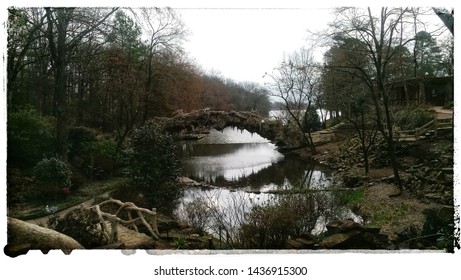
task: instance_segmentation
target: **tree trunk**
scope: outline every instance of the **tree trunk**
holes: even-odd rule
[[[51,55],[53,63],[53,68],[55,80],[54,83],[54,113],[57,120],[57,152],[62,156],[63,160],[67,161],[67,151],[68,145],[67,141],[68,135],[68,120],[67,103],[66,80],[67,47],[66,44],[67,29],[73,9],[63,8],[57,8],[55,12],[51,12],[51,8],[45,8],[48,22],[47,36]]]
[[[363,154],[364,166],[366,176],[370,175],[369,174],[369,165],[368,152],[368,148],[366,142],[366,137],[365,139],[366,133],[365,117],[364,115],[365,113],[362,106],[361,115],[361,127],[362,135],[359,130],[359,135],[361,135],[361,142],[362,150]]]
[[[399,189],[399,193],[391,196],[397,196],[401,194],[403,190],[403,188],[400,177],[399,173],[398,162],[396,155],[395,146],[395,142],[393,138],[393,125],[392,120],[390,115],[388,95],[384,91],[381,87],[383,99],[385,113],[388,132],[385,136],[388,146],[388,150],[395,179],[395,181]]]
[[[83,103],[85,92],[85,77],[82,72],[82,74],[79,78],[78,87],[78,91],[77,110],[77,117],[76,124],[78,125],[82,125],[83,123]]]
[[[408,87],[405,79],[404,82],[404,90],[405,100],[407,107],[410,104],[409,95]]]
[[[56,106],[57,130],[57,151],[62,157],[64,161],[67,161],[68,137],[68,120],[67,103],[67,99],[65,87],[65,83],[66,79],[64,71],[65,71],[65,65],[63,61],[58,60],[56,64],[55,84],[56,100],[55,104]]]
[[[421,81],[419,84],[419,96],[418,100],[419,102],[417,103],[421,104],[424,104],[426,102],[425,97],[425,90],[424,83]]]
[[[373,102],[376,112],[376,123],[379,130],[385,139],[387,146],[396,183],[399,189],[399,193],[390,196],[397,196],[401,194],[403,190],[399,174],[398,166],[398,162],[395,153],[395,146],[393,136],[393,126],[390,114],[388,100],[388,96],[385,94],[383,84],[378,84],[378,96],[377,96],[372,88],[372,96]],[[381,115],[381,110],[380,106],[378,102],[379,98],[378,97],[382,97],[384,106],[386,122],[388,131],[387,133],[384,127]]]
[[[315,150],[314,144],[308,139],[303,131],[303,127],[299,119],[292,111],[289,106],[288,102],[286,102],[286,108],[289,114],[294,120],[299,130],[302,135],[302,139],[303,139],[306,145],[310,146],[312,151],[316,151]]]

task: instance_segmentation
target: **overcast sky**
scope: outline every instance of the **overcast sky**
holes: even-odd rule
[[[283,57],[284,53],[288,54],[305,46],[309,46],[315,38],[311,33],[325,31],[329,22],[333,21],[332,6],[319,7],[299,6],[292,4],[277,8],[273,5],[271,9],[255,6],[228,6],[233,8],[206,8],[217,6],[209,5],[177,9],[182,17],[183,21],[191,33],[184,47],[190,58],[195,59],[196,63],[206,71],[216,71],[226,78],[230,78],[236,81],[248,81],[264,83],[263,75],[277,66]],[[443,22],[433,13],[426,19],[440,26]],[[317,48],[317,59],[321,59],[324,49]]]
[[[332,8],[344,5],[362,6],[370,4],[366,1],[350,1],[346,3],[331,0],[313,1],[307,1],[285,0],[281,1],[263,0],[223,0],[219,1],[211,0],[199,0],[189,1],[183,0],[129,1],[113,0],[109,1],[87,0],[63,2],[37,0],[33,3],[25,0],[16,0],[14,5],[25,6],[69,5],[78,3],[79,6],[153,6],[164,7],[168,6],[176,9],[181,16],[184,23],[191,33],[184,45],[184,49],[193,60],[205,71],[213,70],[228,78],[238,81],[248,81],[264,83],[263,76],[266,72],[270,73],[282,60],[284,53],[289,53],[309,44],[308,40],[313,38],[308,31],[315,32],[325,30],[334,17],[331,13]],[[387,0],[385,5],[430,6],[427,1]],[[452,7],[451,1],[438,0],[439,6]],[[440,21],[435,15],[433,20]]]
[[[307,44],[308,31],[318,31],[327,27],[327,23],[331,20],[330,10],[325,8],[304,8],[302,9],[184,9],[178,10],[185,24],[191,32],[189,39],[184,46],[190,57],[195,59],[198,64],[205,70],[209,71],[212,69],[221,73],[224,77],[239,81],[263,82],[262,76],[266,72],[270,72],[281,60],[284,53],[292,52]]]
[[[283,57],[284,53],[289,53],[309,44],[308,40],[314,38],[309,32],[318,32],[326,29],[329,22],[333,21],[332,7],[347,5],[363,6],[370,3],[364,1],[352,1],[347,3],[327,0],[319,1],[295,1],[291,0],[277,1],[243,1],[239,0],[229,1],[173,1],[168,6],[176,8],[181,15],[184,23],[191,33],[184,47],[189,56],[205,71],[216,71],[226,78],[230,78],[236,81],[250,81],[264,83],[263,75],[277,66]],[[435,4],[426,1],[388,0],[384,4],[397,6],[401,5],[423,7],[430,7]],[[442,0],[438,5],[445,7],[453,7],[454,4]],[[438,24],[442,24],[435,14],[432,19]],[[318,50],[319,55],[322,50]]]

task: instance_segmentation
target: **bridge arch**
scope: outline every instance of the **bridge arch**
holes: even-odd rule
[[[245,129],[252,133],[256,133],[261,136],[269,140],[275,144],[279,145],[284,143],[284,126],[282,121],[265,118],[253,112],[219,111],[215,111],[207,109],[201,109],[186,113],[179,112],[170,118],[159,118],[158,120],[161,124],[164,130],[172,134],[185,134],[196,133],[206,128],[207,129],[213,128],[217,130],[222,130],[227,127],[236,127],[240,129]]]

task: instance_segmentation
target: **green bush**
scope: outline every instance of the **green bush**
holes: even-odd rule
[[[117,199],[123,202],[131,202],[138,206],[139,207],[146,208],[150,208],[150,206],[145,197],[140,192],[138,189],[134,188],[130,185],[125,183],[117,185],[111,192],[110,195],[115,199]]]
[[[128,163],[128,175],[133,186],[142,191],[145,196],[153,206],[165,211],[171,211],[177,200],[181,195],[181,188],[178,181],[181,172],[179,159],[176,152],[176,147],[171,136],[164,133],[159,126],[152,122],[149,122],[140,128],[135,130],[132,136],[129,149],[126,152]]]
[[[413,106],[408,106],[399,108],[395,111],[393,116],[395,125],[399,127],[403,130],[411,130],[422,126],[430,121],[434,119],[433,114],[429,111],[427,107],[415,105]]]
[[[97,179],[101,179],[105,178],[113,172],[119,165],[121,158],[117,151],[117,144],[115,140],[111,139],[102,139],[84,143],[82,146],[82,156],[84,160],[84,164],[87,166],[88,170],[90,176]]]
[[[51,158],[46,158],[37,163],[33,169],[33,174],[35,178],[35,184],[37,188],[38,193],[47,198],[59,198],[59,196],[67,194],[65,190],[71,187],[71,179],[72,173],[66,162],[56,157],[49,157]]]
[[[118,156],[117,149],[117,144],[115,140],[111,139],[102,139],[100,140],[92,141],[84,144],[83,147],[84,154],[87,156],[92,156],[99,155],[116,160]]]
[[[84,127],[73,127],[69,129],[68,136],[68,138],[69,158],[73,158],[75,156],[80,156],[83,152],[83,148],[86,143],[96,141],[96,133],[92,130],[88,128]]]
[[[41,116],[37,111],[31,108],[25,108],[18,111],[14,112],[8,114],[7,133],[7,145],[8,165],[22,167],[30,167],[34,165],[46,155],[53,154],[55,151],[55,128],[53,124],[53,119]]]
[[[310,109],[306,111],[304,115],[303,126],[304,132],[314,132],[319,130],[322,129],[322,123],[316,109],[314,108],[310,108]]]
[[[452,101],[447,101],[443,107],[445,109],[453,109],[454,107],[454,102]]]

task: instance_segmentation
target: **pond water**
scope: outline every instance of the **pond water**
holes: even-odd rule
[[[182,159],[183,175],[187,177],[221,187],[229,187],[246,188],[256,191],[266,191],[294,186],[319,185],[326,187],[330,182],[330,173],[326,170],[322,170],[312,162],[307,162],[285,157],[276,150],[276,146],[265,139],[256,134],[252,134],[245,130],[240,130],[227,127],[221,132],[212,129],[209,135],[197,141],[183,141],[179,143],[179,152]]]
[[[300,189],[309,189],[328,194],[322,196],[331,203],[334,197],[326,191],[331,185],[331,172],[327,169],[321,167],[312,162],[308,162],[293,158],[286,157],[277,151],[275,145],[256,134],[252,134],[247,131],[228,127],[221,131],[211,130],[209,135],[199,140],[193,141],[178,141],[178,149],[182,159],[183,175],[200,182],[204,182],[217,187],[213,189],[195,188],[186,189],[178,207],[179,216],[184,215],[184,206],[189,203],[198,200],[206,201],[207,205],[216,209],[236,219],[242,219],[242,214],[251,210],[255,205],[275,202],[280,194],[275,193],[293,188]],[[357,222],[361,218],[356,216],[349,210],[345,208],[338,212],[342,218],[354,218]],[[325,229],[325,219],[320,218],[313,232],[320,233]]]

